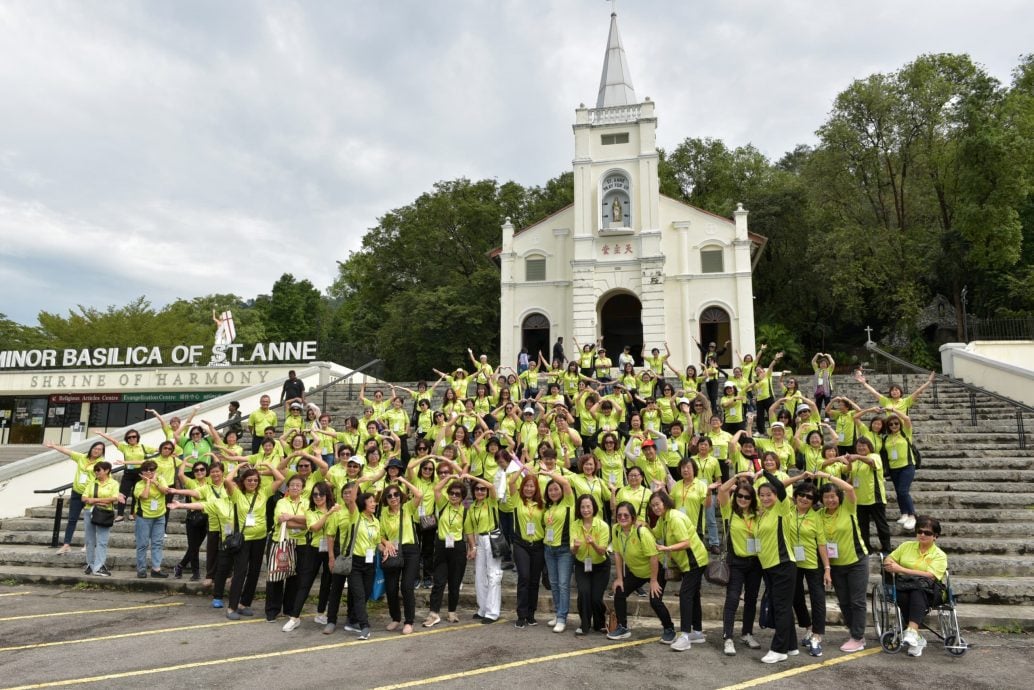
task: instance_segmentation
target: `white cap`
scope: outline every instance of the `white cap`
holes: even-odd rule
[[[534,407],[530,405],[528,405],[523,409],[523,413],[526,414],[530,414],[534,415],[536,411]]]
[[[361,466],[365,466],[366,464],[365,458],[360,456],[354,455],[349,458],[348,463],[353,463],[357,464]]]

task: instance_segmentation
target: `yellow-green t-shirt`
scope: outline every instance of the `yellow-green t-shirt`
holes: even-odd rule
[[[509,503],[514,513],[514,529],[516,538],[522,541],[532,543],[542,541],[545,536],[542,522],[543,509],[533,502],[523,500],[516,492],[512,492],[508,498]]]
[[[584,522],[578,518],[571,523],[570,536],[572,545],[576,541],[582,542],[577,548],[573,550],[574,556],[578,563],[574,564],[576,568],[588,558],[593,565],[603,564],[607,559],[606,549],[610,543],[610,528],[598,515],[593,518],[589,533],[595,542],[604,549],[604,553],[600,554],[593,548],[586,543]]]
[[[827,549],[831,551],[829,555],[830,564],[834,566],[845,566],[852,565],[867,555],[868,551],[862,539],[856,513],[856,504],[845,497],[844,501],[833,514],[821,511],[823,530],[820,534],[820,538],[824,537],[827,545]]]
[[[768,569],[784,563],[795,563],[795,554],[791,543],[789,524],[792,519],[791,513],[795,512],[788,502],[777,500],[772,507],[763,511],[758,520],[756,535],[760,543],[759,558],[762,569]]]
[[[721,506],[721,512],[723,519],[729,523],[728,534],[731,541],[733,554],[742,558],[757,557],[759,552],[756,532],[758,525],[758,517],[755,513],[742,516],[733,510],[732,502],[736,500],[735,491],[729,502]]]
[[[149,494],[149,498],[141,498],[143,492],[147,483],[143,480],[138,481],[134,487],[133,491],[133,495],[136,501],[138,514],[144,518],[153,519],[164,516],[166,512],[166,499],[164,494],[156,487],[160,486],[166,489],[167,485],[163,478],[157,477],[152,484]]]
[[[817,511],[810,509],[802,515],[795,510],[791,512],[788,520],[790,527],[790,540],[795,553],[795,558],[798,567],[810,570],[819,568],[818,546],[822,537],[822,515]]]
[[[267,534],[266,515],[266,503],[271,495],[271,491],[260,485],[255,492],[247,495],[241,488],[233,492],[232,497],[237,506],[238,514],[237,518],[246,541],[265,539]]]
[[[382,510],[380,517],[380,537],[398,546],[403,545],[416,545],[416,532],[414,522],[414,501],[405,501],[396,514],[388,510]]]
[[[695,530],[702,530],[704,522],[703,517],[704,508],[708,494],[707,484],[701,478],[695,478],[688,486],[685,480],[678,481],[672,489],[671,496],[677,510],[688,517]]]
[[[462,542],[464,531],[465,509],[462,504],[455,506],[451,503],[447,503],[438,513],[438,538],[446,542],[449,536],[457,543]]]
[[[690,541],[687,548],[658,555],[664,566],[676,568],[683,573],[707,565],[709,561],[706,548],[697,533],[690,519],[679,510],[668,510],[665,515],[658,518],[657,522],[652,531],[657,543],[670,546],[685,541]]]
[[[637,577],[648,580],[651,576],[651,558],[658,556],[656,545],[653,535],[649,529],[641,525],[636,524],[631,527],[629,532],[625,533],[621,526],[615,525],[612,531],[611,542],[614,552],[620,555],[627,570]]]
[[[484,500],[471,504],[467,510],[463,530],[465,534],[479,535],[487,533],[497,528],[498,503],[496,499],[487,496]]]
[[[279,539],[280,529],[280,523],[279,516],[283,514],[291,516],[305,516],[307,511],[307,501],[300,497],[297,503],[291,501],[290,498],[285,496],[278,501],[274,510],[274,516],[275,524],[273,532],[273,536],[274,540]],[[306,542],[306,537],[307,527],[300,527],[288,525],[286,532],[287,538],[293,541],[298,545],[304,545]]]
[[[924,554],[919,551],[919,541],[908,541],[901,544],[890,554],[891,558],[902,567],[909,569],[919,570],[932,573],[937,581],[943,581],[947,568],[947,555],[936,544],[932,544],[930,549]]]
[[[573,519],[574,495],[565,495],[560,501],[547,507],[543,513],[544,537],[544,545],[556,547],[569,543],[569,531],[568,524]]]
[[[647,519],[647,510],[651,493],[645,486],[641,485],[638,489],[634,489],[630,486],[623,486],[615,493],[615,504],[618,505],[623,502],[627,502],[635,507],[637,520],[645,522]]]
[[[76,463],[76,472],[73,481],[73,491],[85,496],[84,492],[86,487],[93,478],[93,466],[105,458],[102,456],[92,461],[86,454],[74,452],[70,455],[71,460]]]

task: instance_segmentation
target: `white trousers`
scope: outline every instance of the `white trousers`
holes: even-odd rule
[[[485,618],[498,619],[500,615],[501,603],[501,583],[502,577],[501,560],[492,556],[490,540],[488,535],[477,535],[475,539],[477,548],[475,562],[475,573],[476,595],[479,615]]]

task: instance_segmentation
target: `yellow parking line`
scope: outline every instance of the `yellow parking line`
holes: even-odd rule
[[[642,645],[658,641],[657,636],[647,639],[595,647],[576,651],[526,659],[493,666],[478,668],[467,671],[448,674],[396,684],[381,686],[373,690],[392,690],[425,685],[501,671],[524,666],[614,650]]]
[[[193,625],[108,635],[82,639],[77,639],[29,644],[5,647],[0,647],[0,652],[23,650],[113,640],[184,631],[189,631],[262,622],[261,618],[251,620]]]
[[[184,603],[167,603],[165,604],[139,605],[136,606],[100,609],[69,611],[64,611],[49,613],[6,617],[0,618],[0,622],[23,620],[72,615],[78,615],[98,613],[121,612],[125,611],[156,608],[182,606]]]
[[[452,632],[481,627],[480,622],[452,627],[440,628],[405,636],[378,637],[365,641],[354,640],[345,642],[303,647],[294,649],[188,663],[170,666],[159,666],[145,669],[87,677],[59,680],[7,688],[3,690],[28,690],[38,688],[56,687],[98,682],[177,671],[264,659],[312,653],[358,645],[370,645],[383,642],[402,641],[418,637]]]
[[[0,593],[0,597],[4,597],[19,596],[31,594],[31,592],[16,592]]]
[[[740,690],[754,687],[778,680],[852,661],[867,656],[881,652],[881,647],[877,647],[856,653],[832,659],[818,663],[791,669],[757,678],[721,688],[720,690]]]

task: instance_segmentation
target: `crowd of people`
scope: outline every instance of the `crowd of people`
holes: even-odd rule
[[[134,520],[137,576],[161,578],[165,530],[175,511],[185,511],[187,549],[171,575],[202,580],[200,550],[206,548],[204,583],[212,588],[212,605],[233,620],[249,616],[266,557],[270,560],[264,615],[270,622],[286,615],[285,633],[298,628],[308,596],[319,581],[315,620],[327,635],[342,627],[366,640],[372,633],[367,601],[382,573],[392,631],[411,634],[417,624],[415,589],[430,589],[430,605],[422,627],[459,621],[459,591],[467,567],[474,569],[478,621],[488,625],[500,619],[503,570],[517,571],[516,629],[538,626],[539,585],[549,590],[554,604],[547,627],[562,634],[573,621],[576,635],[602,634],[612,641],[629,638],[628,599],[645,596],[662,626],[661,641],[681,652],[704,640],[700,589],[705,578],[726,586],[722,631],[724,654],[761,647],[754,634],[762,581],[773,635],[764,663],[784,661],[804,647],[812,656],[822,656],[826,619],[825,590],[832,586],[850,634],[841,651],[864,650],[869,554],[881,552],[889,567],[942,579],[946,560],[934,544],[940,523],[917,514],[909,492],[917,465],[909,412],[930,381],[907,396],[897,384],[883,394],[854,374],[875,403],[865,407],[834,390],[834,357],[817,353],[808,383],[776,368],[783,353],[743,354],[727,372],[717,362],[728,346],[700,345],[702,363],[676,367],[666,345],[652,349],[639,368],[626,347],[615,366],[600,343],[576,344],[576,357],[567,362],[561,342],[551,361],[522,351],[517,368],[497,367],[468,349],[471,371],[458,367],[412,389],[396,386],[360,391],[363,416],[336,420],[304,399],[304,387],[289,380],[282,393],[282,420],[266,395],[245,420],[233,406],[230,425],[157,417],[167,437],[157,448],[142,445],[135,429],[118,439],[102,434],[123,456],[124,472],[115,480],[101,441],[82,454],[54,445],[77,463],[63,553],[85,508],[87,573],[105,578],[108,535],[115,521]],[[902,528],[920,536],[892,551],[884,485],[887,474],[894,483]],[[662,595],[670,587],[678,590],[678,631]],[[922,653],[923,638],[910,628],[905,640],[913,657]],[[910,623],[921,621],[922,601],[905,602]],[[251,435],[250,453],[239,445],[244,427]],[[878,547],[870,542],[870,526],[875,525]],[[739,636],[734,626],[742,602]],[[346,589],[346,612],[338,613]]]

